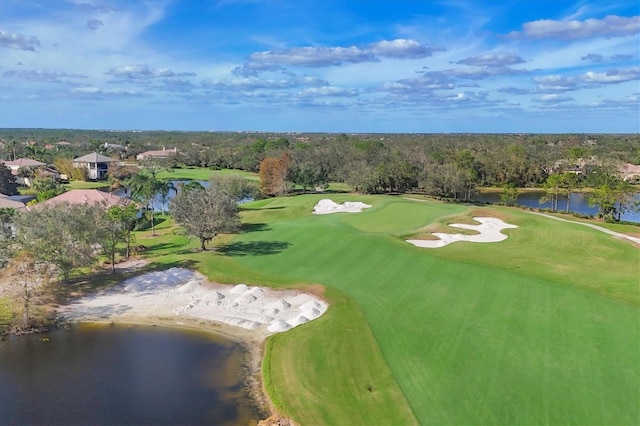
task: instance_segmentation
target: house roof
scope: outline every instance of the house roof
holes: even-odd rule
[[[27,158],[22,158],[12,161],[4,161],[4,164],[8,166],[27,167],[33,167],[46,166],[46,163],[44,163],[34,160]]]
[[[12,197],[2,194],[0,194],[0,208],[13,208],[17,210],[26,209],[26,205],[22,202],[14,199]]]
[[[92,205],[100,203],[105,203],[109,207],[120,203],[121,201],[128,202],[128,199],[114,194],[105,192],[95,189],[73,189],[43,202],[42,205],[53,205],[66,202],[72,204],[79,204]]]
[[[73,160],[73,162],[94,163],[102,163],[119,161],[112,158],[94,152],[89,154],[79,157]]]
[[[141,153],[136,156],[140,158],[147,157],[166,157],[170,154],[178,153],[177,152],[177,148],[171,148],[173,149],[152,150]]]

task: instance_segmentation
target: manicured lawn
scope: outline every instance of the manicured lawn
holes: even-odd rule
[[[67,190],[76,189],[88,189],[105,188],[110,185],[105,181],[98,181],[94,182],[90,181],[71,181],[68,183],[63,185]]]
[[[638,424],[640,417],[640,333],[638,249],[596,230],[536,216],[518,209],[479,207],[412,201],[395,196],[330,195],[334,201],[362,201],[374,206],[357,214],[311,215],[312,207],[326,194],[260,200],[243,206],[244,232],[237,236],[223,236],[215,241],[216,251],[196,252],[197,242],[184,236],[167,220],[158,226],[158,237],[139,236],[136,244],[145,244],[157,267],[182,266],[196,268],[216,281],[290,287],[304,283],[324,285],[330,311],[318,320],[269,339],[263,369],[266,387],[276,406],[302,424]],[[501,243],[456,243],[440,249],[419,249],[404,242],[399,236],[414,233],[430,223],[447,223],[449,218],[484,214],[499,217],[520,227],[505,231],[510,237]]]
[[[236,175],[245,178],[245,179],[257,181],[259,177],[254,173],[247,172],[240,170],[230,170],[226,169],[220,170],[213,170],[206,168],[182,168],[178,169],[173,169],[170,171],[162,171],[158,173],[157,178],[165,180],[199,180],[204,181],[208,180],[215,175]]]
[[[417,229],[443,215],[459,214],[466,207],[408,201],[391,197],[341,197],[375,204],[373,208],[359,214],[316,216],[309,214],[319,195],[261,201],[258,210],[248,211],[244,216],[247,221],[267,224],[260,231],[241,234],[233,243],[251,246],[286,243],[285,248],[269,254],[229,254],[251,269],[296,281],[318,283],[340,290],[359,305],[386,360],[420,423],[445,424],[635,424],[639,418],[640,318],[638,314],[638,249],[597,231],[545,219],[513,209],[473,209],[475,214],[482,212],[506,218],[521,228],[507,231],[511,238],[501,243],[484,244],[457,243],[437,250],[419,249],[406,244],[394,234]],[[284,335],[272,341],[270,363],[273,384],[281,401],[296,401],[296,395],[313,387],[316,397],[293,405],[292,415],[303,424],[315,421],[304,413],[317,411],[316,404],[337,390],[320,366],[341,363],[341,351],[365,364],[371,349],[350,338],[342,343],[340,352],[332,351],[332,334],[314,335],[319,361],[309,361],[309,348]],[[356,369],[344,369],[344,375],[356,383],[370,380]],[[355,403],[353,398],[338,397],[333,402],[336,413]],[[291,368],[308,382],[303,385],[287,376]],[[347,418],[339,416],[326,423],[343,423]],[[340,319],[338,328],[350,327],[350,322]],[[291,367],[293,359],[304,359],[305,363]]]

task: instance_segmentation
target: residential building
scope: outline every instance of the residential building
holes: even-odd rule
[[[118,160],[94,152],[75,159],[74,158],[73,163],[75,167],[85,167],[88,171],[87,175],[89,179],[96,180],[106,179],[108,174],[108,167],[110,163],[118,161]]]
[[[162,150],[152,150],[141,153],[136,156],[136,160],[159,159],[167,158],[171,154],[177,154],[177,148],[167,149],[164,146]]]

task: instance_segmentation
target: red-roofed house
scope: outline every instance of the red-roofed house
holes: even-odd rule
[[[132,202],[127,198],[110,193],[105,192],[95,189],[74,189],[49,199],[41,203],[43,205],[53,205],[61,203],[80,204],[90,205],[99,204],[104,204],[109,207],[122,203]]]
[[[26,203],[22,202],[20,198],[16,198],[12,196],[8,196],[0,193],[0,208],[12,208],[21,211],[27,210]]]
[[[158,159],[167,158],[171,154],[177,154],[177,148],[169,149],[168,150],[164,148],[161,150],[153,150],[144,152],[137,155],[136,158],[137,160]]]

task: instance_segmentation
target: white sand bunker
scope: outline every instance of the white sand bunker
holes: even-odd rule
[[[488,217],[474,217],[473,219],[481,223],[479,225],[457,224],[451,224],[448,226],[464,229],[474,230],[480,233],[472,235],[441,233],[431,234],[440,238],[437,240],[405,240],[409,243],[418,247],[433,248],[443,247],[451,243],[458,241],[466,241],[482,243],[497,242],[507,239],[507,236],[501,232],[502,229],[517,228],[517,226],[506,223],[500,219]]]
[[[338,204],[333,201],[329,199],[321,199],[314,207],[313,214],[327,214],[343,212],[354,213],[361,212],[365,208],[369,208],[372,206],[361,202],[350,202],[348,201],[341,204]]]
[[[63,319],[83,321],[113,319],[130,316],[141,317],[184,316],[219,322],[247,329],[260,331],[266,334],[285,331],[319,317],[329,308],[326,302],[311,295],[295,291],[279,291],[258,287],[251,287],[244,284],[233,286],[206,283],[204,277],[187,269],[172,268],[165,271],[149,273],[132,278],[109,290],[90,297],[85,297],[71,304],[60,308],[59,313]]]

